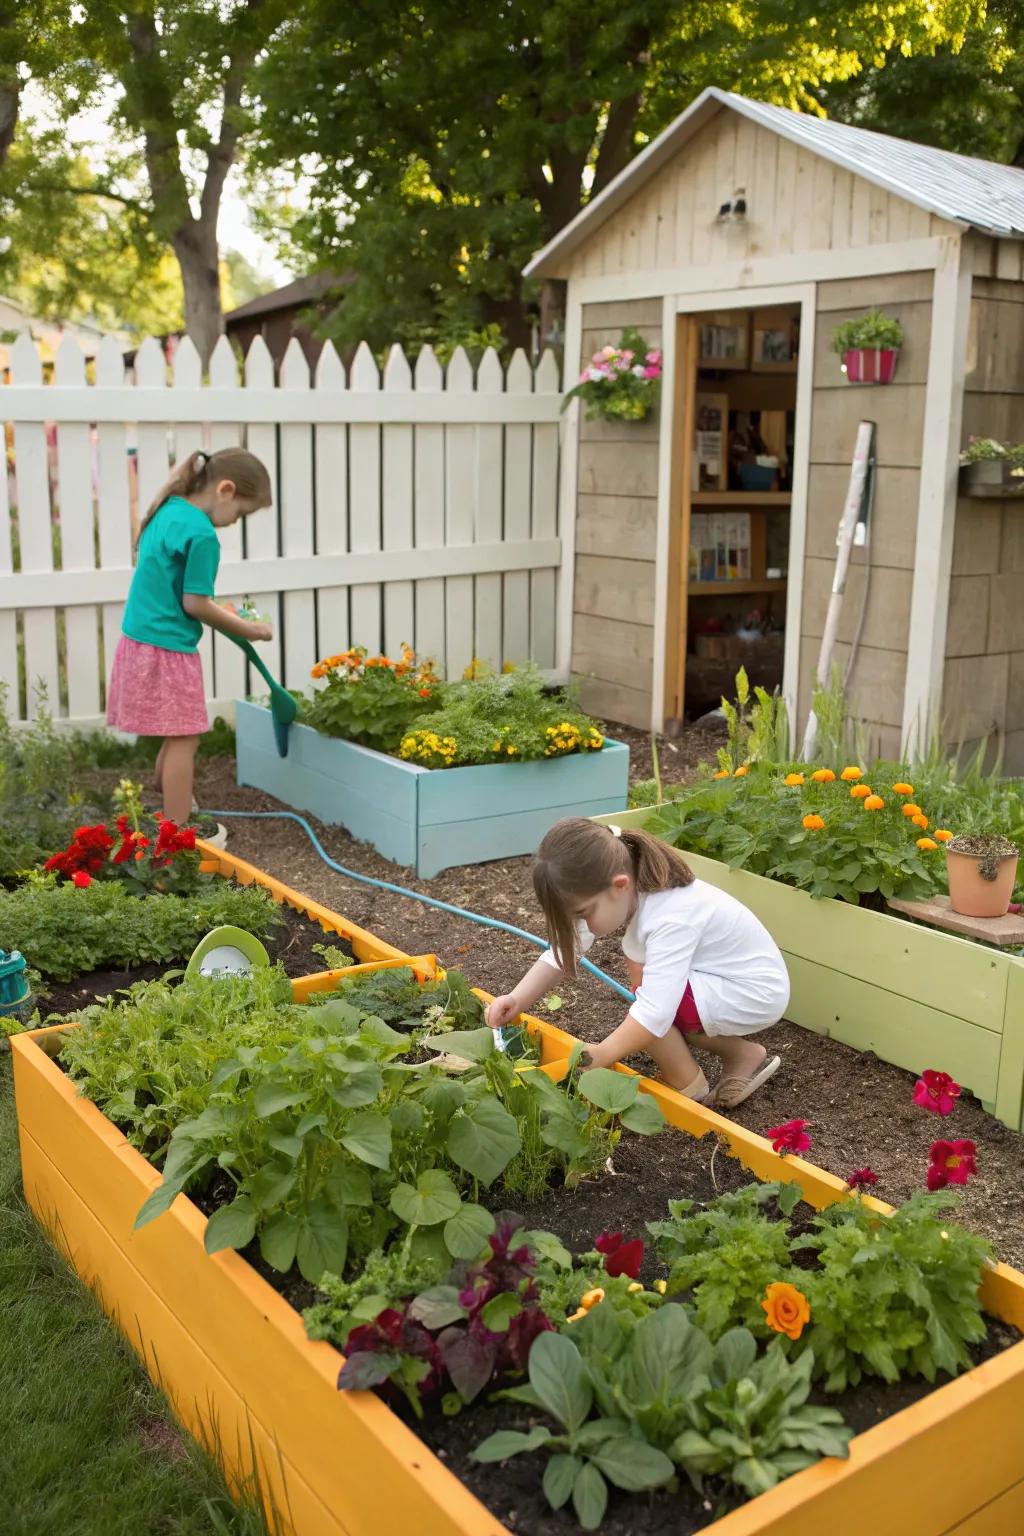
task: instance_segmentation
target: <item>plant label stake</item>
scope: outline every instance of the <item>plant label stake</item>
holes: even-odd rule
[[[816,675],[819,686],[827,686],[845,594],[846,583],[853,545],[866,545],[868,521],[873,494],[875,471],[875,440],[876,424],[871,421],[860,421],[846,497],[837,533],[837,557],[830,598],[820,649]],[[802,759],[808,762],[815,752],[818,721],[812,708],[808,718],[802,748]]]

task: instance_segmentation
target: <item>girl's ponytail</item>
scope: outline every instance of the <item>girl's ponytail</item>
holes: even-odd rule
[[[638,892],[649,893],[692,884],[695,877],[680,852],[640,829],[615,828],[578,817],[561,819],[543,838],[532,870],[535,892],[545,914],[549,936],[556,960],[567,975],[575,976],[578,962],[578,939],[574,908],[608,889],[617,874],[631,874]]]
[[[262,462],[247,450],[239,447],[229,447],[210,453],[198,449],[174,466],[172,474],[151,503],[139,525],[135,540],[136,548],[143,532],[163,504],[171,497],[188,497],[210,485],[226,479],[232,481],[239,499],[252,503],[252,510],[270,504],[272,497],[271,478]]]

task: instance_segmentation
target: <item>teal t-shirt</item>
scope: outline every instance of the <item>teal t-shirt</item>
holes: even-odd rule
[[[215,528],[207,514],[182,497],[174,496],[164,502],[141,534],[136,568],[131,584],[122,625],[123,634],[136,641],[171,651],[195,653],[202,633],[202,623],[186,614],[181,602],[185,593],[213,597],[221,549]]]

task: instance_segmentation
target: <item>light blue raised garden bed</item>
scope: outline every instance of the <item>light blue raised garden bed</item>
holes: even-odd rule
[[[320,821],[341,826],[398,864],[414,867],[419,877],[430,878],[445,868],[533,852],[547,830],[563,816],[611,814],[627,807],[629,750],[625,744],[608,740],[600,752],[571,755],[547,761],[429,770],[296,724],[291,727],[288,757],[278,756],[268,709],[240,700],[236,705],[238,784],[258,788],[295,808],[312,812]]]

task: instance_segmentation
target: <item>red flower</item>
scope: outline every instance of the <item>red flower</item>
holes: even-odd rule
[[[949,1184],[965,1185],[970,1177],[976,1173],[976,1146],[974,1140],[937,1140],[932,1145],[929,1155],[929,1165],[927,1175],[927,1188],[933,1191],[945,1188]]]
[[[794,1119],[767,1130],[766,1134],[771,1140],[774,1152],[784,1154],[806,1151],[812,1146],[812,1140],[806,1130],[810,1122],[800,1119]]]
[[[93,884],[91,875],[81,870],[73,873],[71,877],[72,883],[79,888],[85,888]]]
[[[926,1070],[916,1082],[912,1097],[914,1103],[928,1112],[944,1116],[951,1113],[962,1090],[960,1085],[956,1083],[948,1073],[934,1070]]]
[[[595,1240],[595,1249],[605,1255],[605,1270],[611,1278],[625,1274],[634,1280],[638,1277],[644,1256],[644,1244],[640,1239],[624,1242],[622,1232],[602,1232]]]
[[[850,1190],[861,1190],[874,1185],[878,1183],[878,1176],[868,1167],[852,1172],[846,1181]]]

